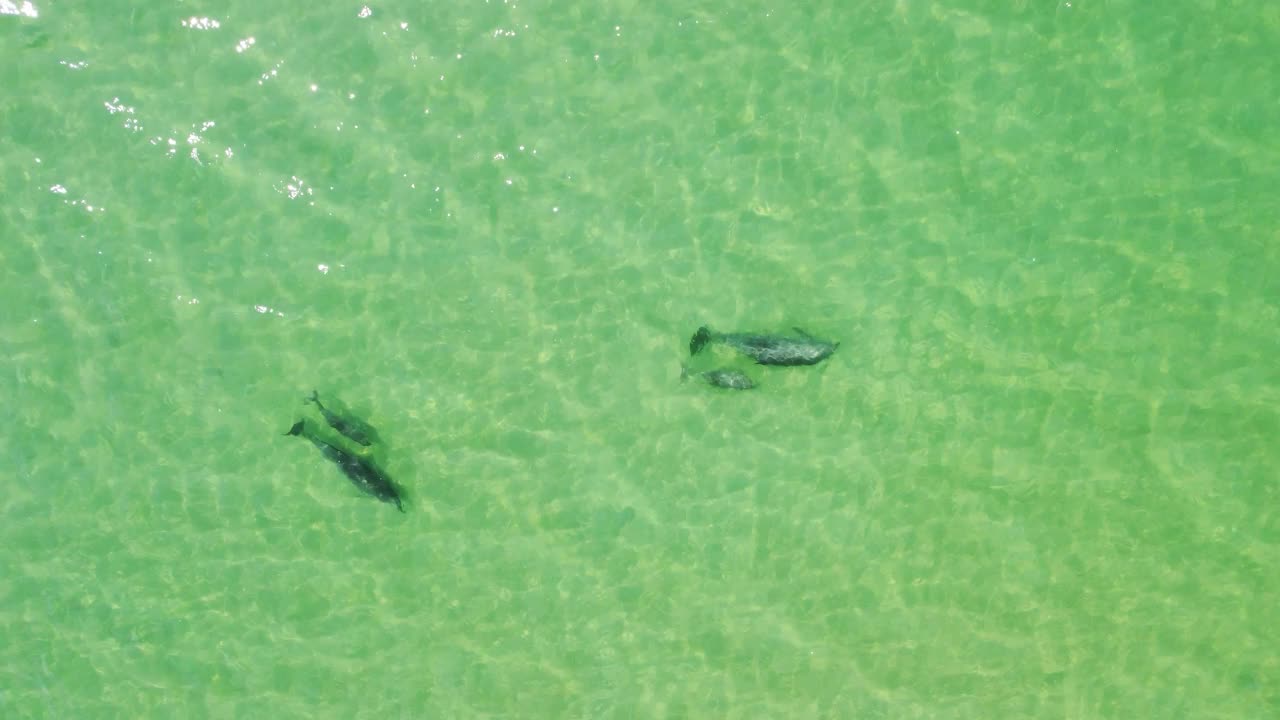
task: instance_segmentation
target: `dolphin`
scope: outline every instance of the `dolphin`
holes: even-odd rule
[[[384,502],[393,503],[403,514],[404,510],[399,492],[389,478],[369,461],[326,442],[307,430],[305,426],[305,420],[299,420],[290,429],[286,436],[301,436],[312,442],[321,451],[324,456],[335,463],[358,489]]]
[[[724,368],[701,372],[695,372],[691,373],[687,365],[682,365],[681,380],[686,380],[691,376],[696,377],[716,387],[738,390],[752,389],[756,386],[750,377],[739,371]]]
[[[830,356],[838,347],[840,343],[821,340],[798,328],[793,328],[800,336],[767,335],[742,333],[715,333],[705,326],[701,326],[690,340],[690,355],[696,355],[706,344],[715,342],[727,345],[752,358],[759,364],[788,366],[813,365]]]
[[[317,391],[313,390],[313,395],[306,400],[317,405],[329,426],[338,432],[361,445],[368,447],[372,445],[373,441],[370,436],[377,434],[365,423],[355,419],[344,418],[324,407],[319,400]]]

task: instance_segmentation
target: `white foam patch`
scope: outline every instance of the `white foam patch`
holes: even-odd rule
[[[11,0],[0,0],[0,15],[22,15],[33,18],[38,17],[38,12],[34,5],[29,1],[25,0],[19,5]]]

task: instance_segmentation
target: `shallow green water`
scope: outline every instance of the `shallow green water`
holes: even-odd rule
[[[0,16],[4,85],[0,95],[0,390],[8,415],[0,441],[0,714],[7,718],[1258,718],[1280,715],[1280,490],[1280,239],[1275,188],[1280,187],[1280,11],[1246,2],[1103,3],[1060,3],[407,3],[377,6],[235,2],[214,8],[37,3],[38,17]],[[312,388],[375,425],[385,440],[374,455],[407,491],[407,514],[359,495],[309,444],[283,436]],[[678,381],[692,332],[704,322],[719,330],[807,331],[842,342],[834,357],[813,368],[757,368],[723,351],[694,361],[746,370],[761,386],[740,394]]]

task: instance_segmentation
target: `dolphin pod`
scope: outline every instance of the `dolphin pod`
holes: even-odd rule
[[[690,357],[696,356],[708,345],[719,344],[729,347],[763,365],[786,366],[816,365],[832,355],[839,346],[839,342],[820,339],[799,328],[793,328],[795,335],[715,332],[706,326],[700,326],[689,341]],[[353,452],[323,438],[304,420],[298,420],[285,435],[306,438],[338,467],[359,490],[384,502],[391,503],[404,513],[400,491],[390,478],[359,450]],[[362,420],[343,414],[323,405],[316,390],[305,400],[315,405],[328,426],[345,438],[366,449],[377,443],[377,432]],[[741,371],[725,367],[696,372],[682,362],[681,381],[694,378],[714,387],[732,390],[747,390],[758,386],[753,379]]]
[[[298,420],[285,435],[290,436],[300,436],[310,441],[328,459],[334,463],[358,489],[382,501],[395,504],[400,511],[404,512],[401,495],[397,487],[385,473],[378,468],[363,449],[353,452],[339,445],[341,438],[333,438],[331,442],[320,435],[316,423],[308,424],[306,420]],[[328,426],[344,437],[365,448],[372,446],[378,436],[376,430],[362,420],[344,415],[327,408],[321,403],[317,391],[305,401],[316,405]]]
[[[313,443],[325,457],[335,463],[355,486],[362,491],[382,501],[395,504],[400,511],[404,512],[399,492],[388,476],[380,470],[369,460],[347,451],[326,441],[307,429],[306,420],[298,420],[285,435],[303,437]]]
[[[799,328],[793,328],[796,335],[715,332],[706,326],[701,326],[690,339],[689,348],[691,357],[696,356],[708,345],[719,344],[729,347],[750,358],[760,365],[789,366],[814,365],[827,358],[839,347],[839,343],[820,339]],[[682,365],[681,380],[696,376],[712,386],[733,389],[749,389],[756,386],[755,381],[740,371],[724,368],[701,372],[691,372],[687,365]]]

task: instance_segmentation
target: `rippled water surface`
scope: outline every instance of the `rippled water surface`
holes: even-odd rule
[[[1280,185],[1280,15],[1264,3],[984,2],[491,2],[138,4],[0,0],[0,351],[0,458],[0,714],[7,718],[1260,718],[1280,715],[1280,490],[1280,235],[1275,192]],[[313,445],[284,434],[298,418],[323,429],[311,392],[378,431],[368,457],[404,490],[406,513],[361,495]],[[760,367],[718,344],[689,358],[689,337],[703,324],[718,332],[811,333],[841,346],[813,367]],[[743,371],[758,387],[740,392],[681,380],[681,367]]]

